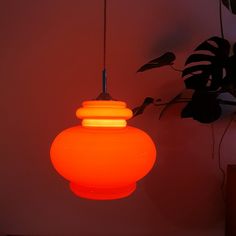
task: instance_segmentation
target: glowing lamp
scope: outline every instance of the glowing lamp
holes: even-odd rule
[[[126,120],[132,117],[132,111],[126,107],[126,103],[120,101],[106,100],[83,101],[82,107],[76,111],[76,116],[82,120],[82,126],[77,126],[69,128],[61,132],[55,139],[52,144],[50,152],[53,165],[57,171],[61,175],[70,182],[70,188],[76,195],[84,198],[101,200],[122,198],[131,194],[136,189],[136,182],[146,175],[150,171],[154,164],[156,156],[156,151],[154,143],[148,135],[142,130],[128,126]]]

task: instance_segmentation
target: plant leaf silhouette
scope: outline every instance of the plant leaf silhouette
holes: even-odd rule
[[[146,97],[143,102],[140,106],[136,107],[133,109],[132,108],[133,113],[133,117],[143,114],[143,113],[147,106],[153,103],[154,101],[155,100],[151,97]]]
[[[194,50],[194,54],[190,55],[187,59],[185,63],[185,69],[183,70],[182,77],[187,77],[184,82],[187,88],[196,90],[215,91],[221,87],[224,74],[223,72],[226,66],[230,50],[230,43],[226,40],[219,37],[215,36],[210,38],[202,43]],[[200,54],[199,51],[203,51]]]
[[[219,100],[217,99],[218,93],[213,93],[205,91],[195,91],[192,97],[192,101],[189,102],[184,108],[181,113],[181,117],[184,118],[192,118],[202,123],[210,123],[218,119],[221,115],[221,108],[219,104]]]
[[[147,70],[149,70],[154,68],[163,67],[161,66],[173,65],[173,63],[176,58],[175,54],[172,52],[166,52],[166,53],[159,57],[155,59],[150,61],[141,67],[139,68],[137,72],[143,72]]]

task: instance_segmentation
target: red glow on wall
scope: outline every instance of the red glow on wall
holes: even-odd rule
[[[77,195],[84,198],[103,200],[108,199],[116,199],[128,196],[135,190],[137,181],[146,175],[150,170],[155,162],[156,152],[155,145],[149,136],[141,130],[130,126],[126,126],[126,119],[132,118],[132,111],[126,107],[125,102],[113,101],[85,101],[82,108],[78,109],[76,113],[77,117],[82,118],[82,126],[76,126],[62,131],[55,139],[51,147],[51,159],[55,168],[63,177],[69,181],[71,190]]]

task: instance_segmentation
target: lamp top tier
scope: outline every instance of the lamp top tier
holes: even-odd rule
[[[77,117],[83,120],[82,122],[82,126],[89,127],[125,127],[126,125],[126,120],[130,119],[131,118],[133,114],[131,109],[127,108],[127,107],[126,103],[121,101],[107,100],[93,100],[89,101],[84,101],[81,108],[77,109],[76,114]]]

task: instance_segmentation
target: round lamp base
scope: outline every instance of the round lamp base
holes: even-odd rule
[[[129,196],[136,188],[136,183],[126,186],[110,188],[100,188],[83,186],[72,183],[70,183],[70,188],[73,193],[78,196],[83,198],[97,200],[111,200],[123,198]]]

